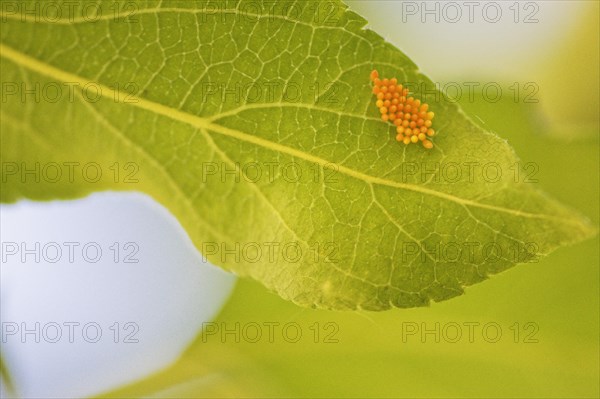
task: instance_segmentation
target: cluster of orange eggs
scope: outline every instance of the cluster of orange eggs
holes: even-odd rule
[[[428,104],[423,103],[419,100],[408,96],[410,92],[399,83],[396,78],[388,79],[379,79],[379,73],[374,69],[371,73],[371,80],[374,86],[373,91],[377,98],[376,104],[380,111],[382,120],[392,122],[396,127],[396,140],[407,144],[421,142],[424,147],[428,149],[433,148],[433,144],[428,138],[434,136],[435,132],[431,127],[434,116],[434,112],[428,112]]]

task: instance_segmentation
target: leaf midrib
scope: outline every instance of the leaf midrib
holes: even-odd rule
[[[129,105],[164,116],[173,120],[187,124],[196,128],[230,137],[274,151],[283,153],[328,168],[335,167],[335,170],[348,176],[368,183],[410,191],[447,200],[465,207],[473,207],[510,214],[514,216],[538,219],[554,220],[573,225],[580,225],[577,221],[550,215],[525,212],[520,210],[482,203],[413,184],[397,182],[366,174],[336,163],[290,147],[217,124],[198,116],[192,115],[165,105],[119,91],[99,83],[57,68],[0,43],[0,56],[26,68],[59,81],[76,83],[80,88],[92,83],[99,87],[103,97],[114,99],[122,99],[127,96]],[[244,109],[240,106],[240,111]]]

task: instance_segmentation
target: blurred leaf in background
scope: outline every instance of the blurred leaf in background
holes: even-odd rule
[[[543,90],[540,94],[545,116],[547,120],[544,131],[564,140],[578,139],[584,136],[591,137],[597,140],[600,123],[600,74],[599,70],[600,60],[600,1],[585,1],[585,7],[578,15],[577,22],[568,34],[562,35],[560,40],[553,44],[553,55],[546,60],[545,67],[540,75],[539,84]]]

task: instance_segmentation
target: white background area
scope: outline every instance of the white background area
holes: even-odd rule
[[[204,262],[186,234],[174,217],[148,197],[133,193],[99,193],[80,200],[38,203],[28,202],[0,206],[2,251],[1,286],[2,355],[9,369],[19,395],[23,397],[80,397],[95,394],[141,378],[175,360],[199,332],[203,323],[214,318],[230,294],[235,281],[234,276]],[[36,242],[40,242],[39,263],[31,253],[22,261],[21,253],[10,255],[5,251],[11,243],[26,243],[28,249],[34,249]],[[34,333],[22,335],[21,322],[30,330],[35,330],[35,322],[40,323],[39,344]],[[103,332],[101,338],[95,343],[97,327],[91,325],[84,337],[83,326],[87,323],[97,323]],[[45,255],[42,247],[49,243],[57,243],[64,250],[59,260],[52,264],[57,255],[54,244],[49,245]],[[124,263],[125,255],[130,254],[135,245],[140,249],[134,257],[139,263]],[[137,342],[124,342],[135,326],[124,327],[129,321],[140,327],[138,332],[128,340]],[[72,263],[65,242],[77,242]],[[73,327],[72,342],[69,342],[69,328],[64,322],[81,323]],[[55,344],[57,329],[50,322],[62,326],[62,336]],[[118,242],[121,250],[115,262],[115,251],[108,248]],[[96,243],[102,250],[102,255],[96,263],[90,262],[96,258]],[[120,333],[115,344],[115,322],[119,323]],[[87,261],[82,250],[87,243],[95,243],[88,247]],[[19,330],[16,334],[8,334],[14,327],[17,322]],[[124,251],[124,245],[130,242],[135,244]]]
[[[372,29],[406,54],[419,66],[420,70],[433,80],[460,79],[493,79],[498,82],[513,79],[537,79],[539,71],[544,68],[548,57],[557,56],[555,47],[581,16],[585,9],[586,1],[558,0],[534,1],[518,0],[482,1],[416,1],[384,0],[346,0],[350,8],[368,20],[367,28]]]

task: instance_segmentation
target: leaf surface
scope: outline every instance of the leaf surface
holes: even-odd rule
[[[338,2],[185,2],[137,3],[134,10],[99,1],[96,18],[77,6],[57,20],[3,12],[1,54],[3,100],[1,117],[3,174],[1,200],[71,198],[99,190],[141,190],[166,206],[181,222],[200,251],[214,264],[257,280],[283,297],[301,305],[337,309],[379,309],[422,306],[462,294],[464,288],[519,263],[530,261],[562,245],[588,238],[596,230],[587,220],[544,195],[523,177],[516,155],[504,139],[475,125],[456,105],[448,101],[403,53],[363,26],[367,22]],[[373,69],[411,85],[436,114],[434,126],[438,132],[433,150],[396,143],[392,125],[380,121],[370,88],[369,73]],[[97,180],[88,175],[97,169],[103,173]],[[62,176],[57,180],[52,173],[57,164]]]

